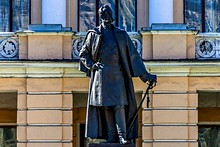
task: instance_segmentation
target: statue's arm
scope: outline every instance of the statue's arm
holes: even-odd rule
[[[144,83],[148,81],[149,82],[156,82],[157,80],[157,76],[148,72],[146,69],[142,59],[138,53],[131,40],[131,39],[127,33],[126,32],[127,44],[129,47],[129,54],[131,62],[131,66],[133,70],[134,75],[135,77],[139,77]]]
[[[80,60],[87,69],[91,70],[91,69],[95,62],[92,58],[92,54],[91,52],[93,43],[92,34],[93,33],[88,33],[86,36],[79,54]]]

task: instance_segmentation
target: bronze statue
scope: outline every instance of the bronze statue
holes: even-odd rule
[[[137,52],[131,40],[126,31],[120,29],[113,25],[112,9],[107,5],[103,5],[99,10],[99,14],[101,18],[101,25],[96,28],[89,30],[85,38],[80,54],[80,70],[87,73],[90,78],[90,84],[87,107],[86,126],[86,137],[95,138],[105,138],[107,143],[113,143],[128,144],[132,140],[138,137],[138,123],[136,119],[132,127],[128,133],[127,130],[132,120],[133,115],[137,109],[133,84],[132,77],[139,77],[143,82],[152,81],[156,81],[157,77],[147,72],[141,58]]]

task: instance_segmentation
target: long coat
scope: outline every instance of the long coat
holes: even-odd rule
[[[92,88],[93,83],[99,81],[94,81],[95,70],[92,70],[92,65],[98,61],[98,57],[100,48],[100,44],[102,40],[102,36],[101,31],[102,27],[100,26],[88,32],[83,43],[82,48],[80,52],[80,70],[88,74],[86,75],[90,77],[90,86],[89,90],[87,107],[86,122],[86,132],[85,136],[92,138],[102,138],[106,139],[107,130],[105,122],[103,118],[103,113],[100,107],[89,106],[91,94],[94,92]],[[114,34],[118,45],[119,51],[120,56],[125,75],[125,81],[127,97],[128,105],[125,106],[126,117],[127,129],[131,123],[135,113],[137,109],[132,77],[139,77],[147,72],[143,63],[143,62],[126,31],[120,29],[114,26]],[[133,139],[138,137],[138,122],[136,118],[133,126],[127,135],[127,139]]]

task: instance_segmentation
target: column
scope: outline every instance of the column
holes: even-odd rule
[[[41,24],[42,22],[42,0],[31,0],[31,23],[34,24]]]
[[[149,0],[149,25],[151,26],[152,23],[173,23],[173,0]]]
[[[42,0],[42,23],[45,24],[62,24],[63,27],[67,26],[66,25],[66,0]]]

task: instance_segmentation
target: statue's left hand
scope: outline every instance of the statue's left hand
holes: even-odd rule
[[[104,65],[102,63],[98,62],[96,63],[92,66],[93,71],[94,70],[102,69]]]

